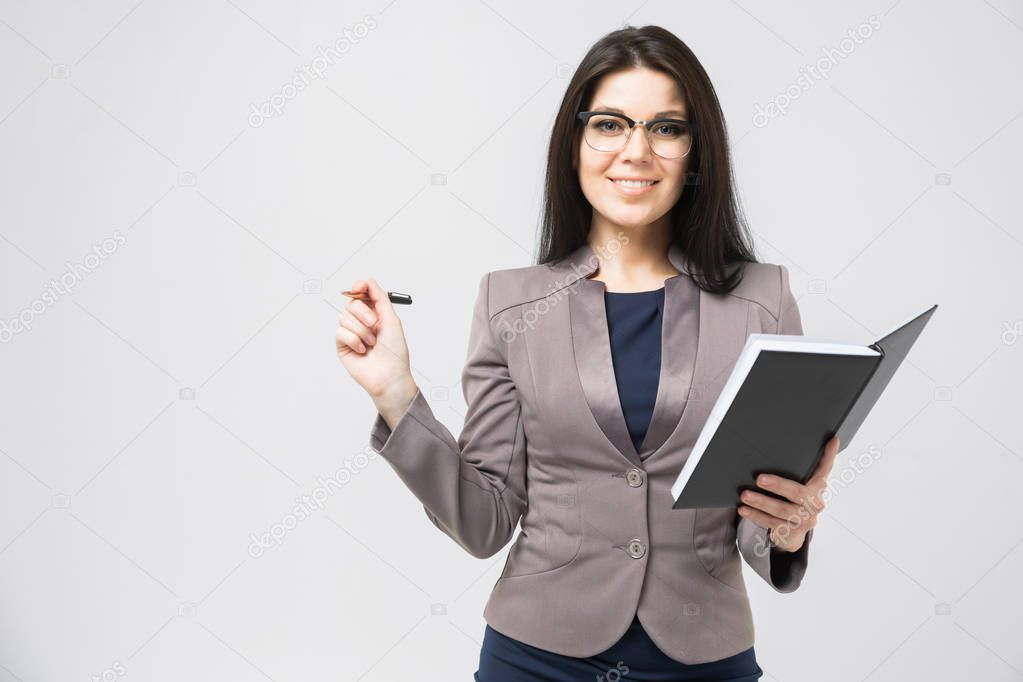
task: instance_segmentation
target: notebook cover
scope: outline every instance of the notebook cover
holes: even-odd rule
[[[802,482],[809,479],[833,434],[839,434],[840,449],[847,447],[886,387],[936,309],[935,305],[916,316],[870,346],[880,352],[880,356],[834,355],[765,350],[761,352],[672,508],[719,507],[739,506],[739,493],[747,489],[781,499],[779,495],[755,486],[756,475],[767,472]]]

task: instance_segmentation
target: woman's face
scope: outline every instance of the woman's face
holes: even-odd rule
[[[646,130],[637,124],[623,148],[615,152],[598,151],[592,148],[580,136],[576,163],[581,189],[593,208],[595,220],[603,219],[623,228],[647,226],[666,215],[678,200],[684,190],[686,173],[692,151],[681,159],[666,159],[653,153],[646,138]],[[688,120],[688,110],[675,81],[664,73],[643,68],[636,68],[605,75],[594,94],[589,111],[617,110],[635,120],[647,121],[664,116]],[[621,179],[653,180],[655,184],[645,189],[625,188],[613,181]]]

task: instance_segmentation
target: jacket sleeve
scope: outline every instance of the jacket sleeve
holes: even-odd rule
[[[525,479],[526,443],[517,391],[508,369],[504,344],[495,334],[490,321],[490,272],[480,282],[471,324],[466,363],[461,376],[461,385],[467,408],[461,432],[457,439],[435,416],[419,389],[392,431],[378,412],[372,426],[370,438],[371,446],[383,457],[422,504],[429,520],[475,557],[486,558],[494,555],[510,540],[527,503]]]
[[[799,587],[807,566],[808,552],[814,529],[807,532],[803,546],[795,552],[788,552],[768,546],[769,530],[746,518],[739,517],[737,532],[738,547],[745,561],[769,584],[778,592],[785,593],[792,592]],[[780,302],[777,314],[778,325],[775,334],[803,335],[800,313],[790,287],[788,269],[783,265],[779,265],[780,287]]]

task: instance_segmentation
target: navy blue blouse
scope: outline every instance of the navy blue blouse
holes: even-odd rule
[[[661,362],[661,331],[665,288],[650,291],[622,293],[618,292],[605,292],[605,303],[614,371],[621,405],[630,435],[637,451],[639,451],[652,415],[658,387]]]
[[[553,682],[600,679],[707,682],[725,680],[732,682],[756,682],[764,673],[757,663],[754,647],[727,658],[706,663],[687,665],[670,658],[658,648],[643,629],[637,615],[620,641],[607,650],[589,658],[569,657],[525,644],[486,626],[478,671],[473,678],[478,682],[534,682],[541,680]],[[661,359],[661,333],[665,291],[663,287],[656,290],[640,292],[605,292],[605,303],[614,370],[621,404],[630,435],[638,451],[644,439],[652,414],[658,388]]]

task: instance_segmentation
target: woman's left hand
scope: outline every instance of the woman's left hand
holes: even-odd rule
[[[738,506],[739,514],[760,526],[770,529],[770,541],[782,551],[794,552],[802,547],[806,535],[816,524],[817,516],[825,507],[820,495],[827,486],[827,479],[833,466],[839,447],[839,440],[836,434],[826,445],[824,454],[810,479],[804,485],[795,480],[772,475],[762,474],[757,477],[757,486],[784,497],[788,502],[748,490],[742,492],[741,498],[743,503]]]

